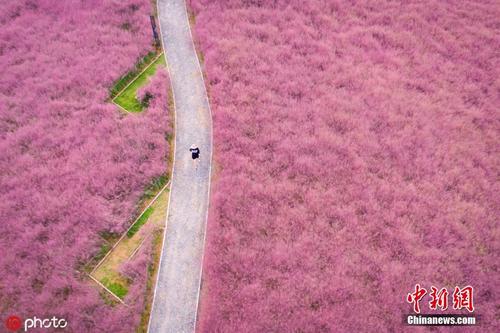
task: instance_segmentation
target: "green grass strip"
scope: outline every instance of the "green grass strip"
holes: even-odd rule
[[[161,176],[154,178],[146,188],[140,200],[142,202],[149,199],[154,198],[163,187],[167,184],[168,180],[168,176],[166,175],[161,175]]]
[[[109,279],[105,278],[100,282],[107,288],[122,300],[125,297],[128,292],[128,288],[117,282],[110,282]]]
[[[165,65],[165,60],[163,54],[143,72],[133,80],[131,84],[114,99],[114,102],[119,105],[126,110],[130,112],[140,112],[144,109],[144,105],[137,98],[137,93],[138,89],[145,85],[148,81],[150,77],[154,75],[159,65]]]
[[[157,55],[157,51],[150,51],[147,55],[142,58],[135,64],[134,69],[130,71],[126,74],[118,79],[114,84],[112,88],[110,93],[111,99],[115,98],[118,93],[123,89],[141,72],[150,64]]]
[[[139,218],[134,224],[127,232],[127,237],[130,238],[134,236],[136,232],[140,229],[141,226],[145,224],[152,213],[153,213],[154,209],[151,205]]]

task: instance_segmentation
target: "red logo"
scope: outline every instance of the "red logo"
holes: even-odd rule
[[[419,303],[423,297],[427,294],[427,290],[425,288],[421,288],[419,284],[416,284],[415,288],[415,292],[407,295],[407,302],[411,304],[413,304],[413,308],[415,313],[420,313],[420,307]]]
[[[433,310],[437,310],[437,308],[440,308],[442,312],[448,308],[448,292],[446,288],[443,288],[438,291],[437,287],[431,286],[431,291],[430,295],[432,299],[429,303],[429,308]]]
[[[453,295],[453,308],[459,310],[465,308],[470,312],[474,312],[473,297],[473,287],[469,286],[467,286],[461,289],[459,287],[455,287],[455,289]]]
[[[469,285],[463,288],[455,287],[453,294],[453,309],[456,310],[466,309],[470,312],[474,312],[474,298],[473,296],[474,290],[472,286]],[[429,302],[429,308],[432,310],[438,310],[445,311],[448,307],[448,290],[444,288],[439,289],[435,286],[431,286],[431,291],[429,295],[431,299]],[[421,287],[420,284],[415,284],[415,291],[407,294],[406,301],[413,305],[413,311],[418,314],[421,310],[420,303],[427,293],[426,289]]]
[[[22,321],[20,317],[16,316],[11,316],[9,317],[8,317],[5,323],[5,324],[7,328],[8,329],[12,331],[16,331],[21,328],[22,324]]]

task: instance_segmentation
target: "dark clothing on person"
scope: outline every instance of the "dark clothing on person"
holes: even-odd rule
[[[192,159],[196,159],[199,158],[200,152],[199,148],[195,147],[197,148],[190,148],[190,150],[192,154]]]

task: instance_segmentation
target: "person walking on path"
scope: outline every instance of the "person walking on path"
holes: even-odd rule
[[[192,159],[195,160],[199,158],[200,154],[200,149],[194,144],[192,144],[189,150],[190,150],[192,155]]]

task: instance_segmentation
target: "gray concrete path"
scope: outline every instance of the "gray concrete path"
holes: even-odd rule
[[[212,138],[211,127],[211,116],[203,78],[192,40],[184,0],[158,0],[159,21],[163,44],[174,94],[176,113],[176,125],[174,165],[165,235],[148,331],[152,333],[163,332],[181,333],[185,332],[192,333],[195,329],[201,274],[210,183]],[[195,162],[191,159],[189,149],[192,143],[197,144],[201,151],[200,159]]]

